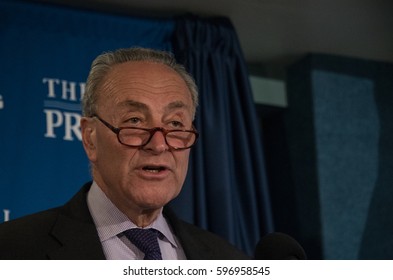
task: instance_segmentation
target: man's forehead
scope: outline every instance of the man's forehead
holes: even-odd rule
[[[186,82],[180,74],[170,67],[160,63],[145,61],[130,61],[115,65],[114,65],[104,78],[101,87],[104,92],[112,92],[121,93],[128,90],[147,91],[155,92],[161,88],[165,91],[185,91],[190,92]]]
[[[141,111],[149,111],[150,109],[150,105],[143,102],[142,102],[134,100],[126,100],[119,103],[119,107],[126,109],[131,109]],[[168,112],[179,109],[190,109],[188,105],[182,101],[180,100],[177,100],[169,102],[167,104],[163,104],[163,108],[165,112]]]
[[[182,76],[170,67],[161,63],[145,61],[130,61],[124,63],[118,64],[109,72],[101,88],[105,102],[112,99],[111,103],[120,109],[129,110],[130,108],[133,110],[148,111],[150,105],[155,106],[159,105],[165,112],[183,108],[193,114],[193,109],[192,96],[188,87]]]

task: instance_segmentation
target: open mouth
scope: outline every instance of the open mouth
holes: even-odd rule
[[[159,173],[163,171],[167,170],[167,168],[163,166],[146,166],[142,168],[145,171],[152,173]]]

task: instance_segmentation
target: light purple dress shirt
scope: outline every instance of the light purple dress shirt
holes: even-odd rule
[[[107,259],[114,260],[120,260],[131,259],[138,260],[143,259],[144,254],[122,234],[125,230],[138,227],[128,219],[126,215],[119,210],[108,198],[94,181],[87,195],[87,203],[97,229],[104,253]],[[157,219],[150,225],[145,228],[154,228],[160,231],[165,237],[158,240],[163,260],[182,260],[186,259],[184,252],[180,244],[161,212]]]

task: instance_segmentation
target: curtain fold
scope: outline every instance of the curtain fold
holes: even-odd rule
[[[201,135],[198,143],[192,152],[189,174],[181,195],[173,204],[184,219],[223,236],[249,254],[253,252],[255,245],[262,235],[273,230],[273,225],[263,155],[262,142],[244,58],[233,26],[227,18],[202,19],[194,16],[177,18],[173,43],[173,49],[178,61],[183,62],[194,77],[199,88],[200,98],[195,124]]]

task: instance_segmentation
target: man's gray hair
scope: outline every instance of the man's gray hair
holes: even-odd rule
[[[92,62],[90,72],[87,79],[85,91],[82,102],[82,111],[84,116],[90,117],[97,113],[97,103],[99,92],[99,88],[107,73],[111,70],[114,65],[130,61],[146,61],[160,63],[168,66],[178,73],[182,77],[191,93],[191,96],[193,104],[193,117],[195,117],[196,109],[198,105],[198,90],[193,78],[186,70],[183,65],[177,63],[173,55],[168,52],[144,48],[126,48],[124,49],[119,49],[112,52],[107,52],[100,55]]]

